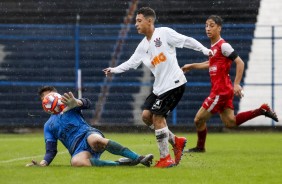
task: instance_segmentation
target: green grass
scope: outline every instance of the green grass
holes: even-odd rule
[[[32,159],[40,161],[45,153],[43,135],[41,134],[0,134],[0,184],[26,183],[31,184],[41,184],[46,183],[51,184],[80,184],[93,183],[100,184],[104,183],[115,184],[124,183],[128,184],[132,183],[137,184],[151,183],[155,184],[162,183],[190,184],[199,183],[210,183],[214,184],[227,183],[240,183],[245,184],[250,183],[259,184],[282,183],[282,177],[281,171],[282,167],[282,137],[281,133],[249,133],[224,133],[218,134],[212,133],[207,136],[207,152],[198,154],[185,154],[180,164],[176,167],[166,169],[148,168],[141,165],[130,167],[105,167],[101,168],[93,167],[77,168],[71,167],[69,163],[70,157],[65,148],[59,143],[59,153],[50,166],[45,168],[37,167],[24,167]],[[153,153],[157,161],[159,156],[154,134],[120,134],[106,133],[106,137],[116,141],[124,145],[141,154]],[[196,141],[196,134],[180,133],[178,135],[188,137],[188,142],[187,147],[191,147],[195,145]],[[114,160],[120,157],[117,157],[105,152],[101,158],[106,159]]]

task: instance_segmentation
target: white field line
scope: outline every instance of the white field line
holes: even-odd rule
[[[7,160],[1,161],[0,162],[1,163],[9,163],[18,161],[22,160],[31,159],[38,158],[42,158],[45,156],[43,155],[36,155],[38,156],[23,157],[18,158],[14,159]],[[64,154],[69,152],[67,150],[62,152],[57,153],[57,155],[59,155]]]

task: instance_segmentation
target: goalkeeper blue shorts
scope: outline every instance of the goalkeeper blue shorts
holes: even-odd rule
[[[101,155],[104,151],[100,152],[95,152],[90,146],[87,141],[87,137],[92,134],[97,134],[102,136],[103,137],[104,137],[103,133],[97,129],[93,128],[92,128],[84,135],[86,136],[83,136],[77,144],[75,150],[71,156],[73,157],[74,156],[79,153],[83,151],[87,151],[90,152],[93,158],[99,159]]]

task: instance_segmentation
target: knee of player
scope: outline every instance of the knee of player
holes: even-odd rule
[[[203,119],[195,117],[194,119],[194,123],[197,129],[203,129],[204,126],[205,128],[206,121]]]
[[[228,119],[224,121],[225,126],[228,128],[232,128],[236,126],[236,120],[234,119]]]
[[[88,137],[88,143],[93,150],[98,152],[103,151],[108,143],[109,140],[97,134],[92,134],[92,135]]]
[[[147,124],[148,121],[149,123],[149,121],[148,117],[142,115],[142,121]]]
[[[148,125],[152,124],[152,115],[151,114],[146,112],[147,111],[143,111],[142,116],[142,121]]]
[[[194,123],[196,126],[201,124],[205,123],[203,119],[196,116],[194,119]]]
[[[71,160],[71,165],[75,167],[92,166],[91,165],[91,164],[89,160],[90,159],[77,159],[75,158]]]

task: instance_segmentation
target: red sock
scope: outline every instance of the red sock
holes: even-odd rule
[[[205,148],[205,144],[207,132],[207,128],[205,128],[205,129],[201,131],[197,131],[197,132],[198,137],[197,148],[201,148],[201,149]]]
[[[256,109],[254,110],[249,111],[238,113],[240,114],[237,114],[235,118],[236,118],[236,125],[238,126],[249,120],[254,118],[260,115],[262,115],[262,113],[260,109]]]

